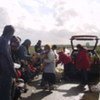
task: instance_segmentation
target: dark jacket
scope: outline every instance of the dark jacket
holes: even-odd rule
[[[29,53],[29,49],[28,51],[29,47],[30,43],[31,44],[30,40],[25,40],[19,48],[18,53],[20,61],[21,60],[27,60],[31,58],[31,55]]]
[[[8,44],[11,37],[12,36],[1,36],[0,39],[0,74],[2,75],[7,74],[5,75],[9,75],[13,77],[16,77],[16,73],[14,67],[13,61],[11,55],[10,46]]]
[[[41,53],[43,51],[41,45],[41,43],[39,41],[34,47],[36,53]]]

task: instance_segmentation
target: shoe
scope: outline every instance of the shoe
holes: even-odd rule
[[[54,86],[49,86],[49,91],[50,91],[55,89]]]
[[[49,88],[48,84],[46,84],[43,88],[44,91]]]
[[[28,89],[26,89],[28,88],[24,89],[24,93],[27,93]]]
[[[85,86],[84,88],[85,85],[79,84],[81,85],[77,86],[79,90],[85,90]]]
[[[91,86],[89,84],[88,86],[89,92],[92,92]]]

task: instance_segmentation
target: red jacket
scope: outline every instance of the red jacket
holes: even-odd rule
[[[77,69],[84,69],[85,70],[90,69],[90,59],[88,54],[86,50],[82,49],[84,50],[80,50],[77,56],[76,61],[76,65]]]
[[[59,52],[58,55],[59,55],[59,59],[57,63],[68,64],[70,61],[71,63],[71,57],[67,55],[63,52]]]

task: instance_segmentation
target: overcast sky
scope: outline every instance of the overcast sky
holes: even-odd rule
[[[2,31],[5,25],[7,24],[11,24],[15,27],[16,33],[15,31],[15,35],[20,36],[23,42],[25,39],[29,39],[33,42],[31,43],[34,44],[39,40],[42,40],[43,44],[47,44],[45,43],[52,44],[67,44],[71,41],[68,40],[70,39],[72,35],[85,34],[96,35],[100,37],[100,0],[0,0],[0,31],[2,34]]]

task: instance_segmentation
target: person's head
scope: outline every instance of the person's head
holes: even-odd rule
[[[30,47],[31,43],[32,42],[28,39],[26,39],[23,43],[22,45],[26,46],[28,49]]]
[[[47,43],[44,47],[45,52],[46,51],[50,51],[50,47]]]
[[[76,46],[78,50],[80,50],[84,49],[82,45],[81,44],[77,44],[77,46]]]
[[[21,39],[18,35],[17,38],[20,43],[21,41]]]
[[[40,40],[38,40],[37,44],[40,45],[41,45],[42,41]]]
[[[52,45],[52,50],[56,50],[57,48],[57,46],[56,45]]]
[[[66,48],[64,47],[62,48],[63,52],[65,52]]]
[[[6,25],[4,28],[2,36],[13,36],[13,35],[15,31],[14,27],[11,25]]]
[[[19,48],[21,40],[20,41],[19,37],[13,35],[11,39],[10,38],[10,42],[11,50],[17,50]]]

